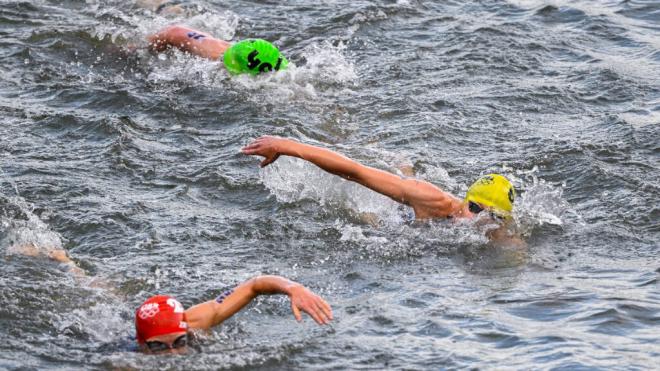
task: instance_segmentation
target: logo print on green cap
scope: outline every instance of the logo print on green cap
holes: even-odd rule
[[[278,71],[286,68],[288,64],[287,60],[272,43],[261,39],[251,39],[238,42],[225,51],[223,58],[224,65],[230,73],[235,74],[248,73],[253,75],[274,70]]]

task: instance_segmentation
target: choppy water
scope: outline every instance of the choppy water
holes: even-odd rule
[[[179,369],[404,368],[564,368],[647,369],[657,367],[660,354],[660,304],[658,244],[660,237],[660,4],[656,1],[251,1],[206,1],[201,12],[170,20],[135,8],[130,1],[5,1],[0,2],[0,248],[4,254],[0,280],[0,368],[130,369],[169,368]],[[264,171],[237,150],[263,133],[287,136],[333,148],[368,164],[394,171],[399,164],[412,164],[417,175],[459,195],[476,176],[491,170],[508,174],[519,188],[516,216],[530,245],[527,257],[483,249],[485,239],[466,226],[408,223],[409,211],[380,196],[330,176],[305,163],[284,158]],[[259,273],[281,274],[302,282],[323,295],[332,304],[336,319],[330,328],[296,324],[283,297],[264,298],[213,331],[196,349],[183,357],[151,357],[134,351],[133,309],[153,292],[174,294],[187,306],[213,297],[223,290]],[[124,56],[119,47],[130,43],[143,47],[146,34],[176,20],[230,40],[259,36],[277,42],[296,66],[273,77],[230,78],[218,64],[175,53],[158,57],[142,51]],[[21,256],[10,246],[25,242],[64,247],[92,276],[115,289],[77,281],[51,261]],[[363,221],[363,212],[379,213],[376,226]]]

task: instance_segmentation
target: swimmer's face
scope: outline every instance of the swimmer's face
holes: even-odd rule
[[[505,218],[494,211],[494,209],[473,201],[469,201],[468,204],[468,209],[471,213],[476,215],[481,213],[483,211],[487,211],[488,216],[492,219],[496,221],[503,221]]]
[[[155,336],[147,339],[145,343],[139,344],[142,351],[148,354],[185,354],[187,350],[188,337],[186,331],[182,332],[177,332],[169,334]]]

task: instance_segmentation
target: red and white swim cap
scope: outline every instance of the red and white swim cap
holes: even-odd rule
[[[137,335],[137,341],[142,344],[148,339],[155,336],[187,331],[183,306],[175,299],[169,296],[163,295],[157,295],[146,300],[137,310],[135,316],[135,323]]]

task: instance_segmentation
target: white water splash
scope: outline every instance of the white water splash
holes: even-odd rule
[[[111,296],[107,298],[112,300],[112,303],[97,303],[90,307],[86,308],[76,309],[64,315],[62,321],[57,324],[60,331],[73,327],[92,336],[97,342],[105,342],[132,337],[134,333],[134,329],[132,321],[128,321],[121,316],[133,311],[124,304],[115,297]],[[100,321],[101,317],[104,320]],[[103,293],[98,294],[103,295]]]
[[[541,226],[545,224],[563,227],[565,214],[572,211],[571,206],[562,198],[565,185],[553,185],[538,177],[539,170],[536,166],[529,170],[515,170],[503,168],[504,175],[508,177],[515,186],[518,196],[514,205],[514,217],[521,229],[522,235],[529,235],[534,227]]]
[[[98,3],[88,9],[100,22],[96,22],[93,33],[97,38],[102,39],[109,37],[114,42],[123,39],[128,40],[146,45],[146,37],[169,25],[180,24],[206,32],[220,39],[231,40],[234,36],[240,20],[239,15],[227,10],[205,9],[198,8],[179,15],[163,15],[144,9],[126,8],[125,2],[115,3],[110,2]]]
[[[195,57],[174,49],[169,53],[163,53],[158,55],[150,64],[152,68],[146,79],[154,84],[157,91],[169,91],[179,88],[172,83],[179,83],[186,86],[191,85],[199,85],[211,87],[222,85],[222,81],[227,79],[228,75],[221,62]]]
[[[0,211],[0,226],[2,234],[0,241],[0,247],[5,247],[5,255],[30,254],[36,254],[47,255],[51,250],[62,249],[62,238],[58,233],[51,230],[48,225],[32,212],[33,208],[19,195],[8,197],[0,193],[0,198],[4,199],[5,203],[5,207]]]
[[[261,173],[262,182],[280,202],[294,202],[305,199],[315,200],[325,207],[336,205],[358,213],[372,213],[377,214],[380,220],[397,223],[401,223],[404,217],[398,203],[365,187],[330,174],[311,164],[300,159],[288,157],[283,157],[276,162],[265,168]]]

